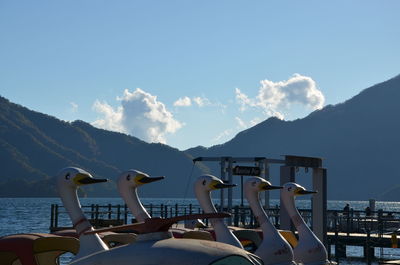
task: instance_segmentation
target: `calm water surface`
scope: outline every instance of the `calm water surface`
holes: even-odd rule
[[[50,206],[55,203],[61,205],[60,198],[0,198],[0,236],[11,234],[41,232],[48,233],[50,224]],[[342,210],[345,204],[349,203],[354,210],[363,210],[369,205],[368,201],[328,201],[328,209],[335,210]],[[192,199],[170,199],[148,198],[143,200],[143,204],[176,204],[197,204],[196,200]],[[110,204],[114,205],[123,203],[122,199],[118,198],[81,198],[81,205],[87,205],[94,204],[105,205]],[[376,202],[376,209],[382,209],[386,211],[400,212],[400,202]],[[396,259],[400,259],[400,253],[398,250],[384,249],[384,253],[385,257]],[[362,256],[362,248],[355,247],[351,247],[347,249],[348,256],[357,257]],[[306,209],[310,209],[310,200],[296,200],[298,208]],[[340,264],[364,264],[364,262],[347,260],[348,261],[340,261]],[[60,220],[60,225],[71,226],[71,222],[67,218]],[[62,264],[66,264],[70,257],[67,256],[62,259]],[[271,200],[271,205],[279,205],[279,200]],[[380,249],[376,249],[375,253],[378,258],[380,255]],[[233,204],[240,204],[239,199]]]

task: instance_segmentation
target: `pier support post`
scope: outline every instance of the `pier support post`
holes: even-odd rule
[[[228,158],[228,182],[229,184],[233,184],[233,178],[232,165],[233,167],[232,159],[230,158]],[[229,188],[227,192],[228,192],[228,199],[227,212],[231,213],[232,207],[233,189],[231,188]],[[232,217],[228,217],[227,220],[228,225],[232,226]]]
[[[280,229],[288,230],[293,231],[295,230],[290,218],[289,213],[288,215],[287,211],[283,205],[282,196],[280,199]],[[291,166],[281,166],[280,169],[280,184],[281,186],[288,182],[295,182],[295,168]]]
[[[270,177],[269,166],[266,159],[263,160],[259,162],[259,166],[261,170],[261,177],[268,181],[270,180]],[[270,208],[270,192],[264,192],[264,207],[267,208],[265,209]]]
[[[374,247],[367,246],[365,245],[363,249],[364,251],[364,256],[368,264],[371,264],[371,262],[374,258],[375,257],[374,252]]]
[[[335,256],[337,259],[342,258],[347,258],[346,251],[346,245],[338,242],[336,242],[335,247]]]
[[[321,241],[327,248],[327,237],[327,170],[324,168],[313,168],[313,172],[312,176],[313,182],[313,189],[319,193],[314,194],[312,198],[312,228],[314,233]]]
[[[225,175],[226,171],[226,161],[225,157],[221,157],[220,166],[221,164],[221,179],[222,181],[226,181]],[[222,212],[224,211],[224,189],[220,189],[220,207],[219,211]]]
[[[371,264],[372,260],[373,260],[375,255],[374,251],[374,247],[372,246],[371,245],[370,231],[367,231],[367,235],[366,240],[364,247],[364,256],[367,262],[367,264]]]

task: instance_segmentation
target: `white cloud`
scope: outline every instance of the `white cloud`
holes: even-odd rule
[[[262,121],[262,119],[258,117],[256,117],[251,120],[250,121],[250,126],[249,127],[255,126],[256,125]]]
[[[256,117],[249,121],[251,122],[247,122],[242,119],[238,117],[235,117],[235,119],[238,125],[238,129],[246,129],[255,125],[261,122],[262,120],[261,118],[257,117]]]
[[[241,92],[242,91],[238,88],[235,89],[236,98],[237,102],[241,105],[240,110],[241,111],[243,112],[244,111],[247,109],[247,106],[254,107],[258,106],[257,105],[254,100],[249,99],[248,96]]]
[[[96,100],[92,107],[92,109],[99,113],[103,115],[103,118],[95,121],[91,124],[97,127],[113,131],[124,132],[122,133],[127,133],[127,132],[121,122],[123,113],[122,107],[118,107],[115,111],[112,106],[109,105],[105,102],[101,102],[97,100]]]
[[[204,107],[202,106],[210,105],[211,103],[209,99],[205,97],[194,97],[193,100],[199,107]]]
[[[180,107],[187,107],[192,105],[191,100],[189,97],[185,96],[186,97],[180,98],[172,104],[175,106]]]
[[[235,92],[237,101],[240,105],[240,110],[245,111],[248,107],[261,108],[266,115],[271,116],[275,116],[282,119],[284,118],[284,112],[288,110],[294,104],[299,104],[304,106],[313,110],[319,109],[323,107],[325,100],[323,93],[318,89],[315,82],[312,78],[298,74],[295,74],[286,81],[275,82],[268,80],[264,80],[260,81],[261,87],[259,88],[258,95],[254,98],[249,98],[246,94],[242,93],[240,89],[236,88]]]
[[[210,106],[214,106],[221,107],[221,108],[225,107],[223,104],[219,103],[213,103],[207,98],[203,96],[201,97],[199,96],[190,98],[186,96],[184,96],[175,101],[173,105],[177,107],[185,107],[192,106],[192,103],[197,105],[199,107]]]
[[[248,128],[247,124],[242,119],[238,117],[235,117],[236,122],[237,120],[238,126],[240,129],[244,129]]]
[[[231,135],[232,135],[233,131],[232,129],[227,129],[225,130],[216,136],[213,140],[213,142],[218,142],[224,138],[226,138]]]
[[[157,142],[166,143],[165,135],[174,133],[184,125],[178,121],[175,120],[171,112],[168,111],[163,103],[157,100],[157,97],[138,88],[135,91],[131,92],[127,89],[125,89],[122,97],[118,97],[117,100],[121,102],[121,106],[115,109],[106,103],[95,102],[93,109],[103,115],[103,118],[95,121],[93,125],[106,129],[127,133],[149,142]]]
[[[73,113],[77,113],[78,111],[78,105],[74,102],[70,102],[71,107],[70,111]]]

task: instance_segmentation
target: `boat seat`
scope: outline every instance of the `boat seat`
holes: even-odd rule
[[[40,233],[36,234],[18,234],[5,236],[0,238],[0,259],[3,265],[57,265],[57,257],[67,252],[77,254],[79,250],[79,241],[72,237],[64,237],[51,234],[45,234]]]
[[[111,231],[115,232],[120,231],[126,231],[133,232],[139,234],[144,234],[158,232],[165,232],[169,230],[172,224],[185,220],[196,219],[217,218],[221,218],[230,217],[230,214],[226,213],[206,213],[202,214],[195,214],[180,216],[172,217],[163,219],[158,217],[154,218],[149,218],[142,222],[129,225],[125,225],[99,229],[94,230],[85,232],[86,235],[107,232]]]
[[[120,233],[108,232],[104,232],[99,234],[100,237],[110,248],[123,245],[130,244],[136,241],[137,235],[138,234],[132,233]]]
[[[51,233],[55,235],[62,236],[73,237],[79,239],[79,237],[75,229],[62,229],[64,230],[59,230]]]
[[[106,243],[108,247],[112,248],[118,246],[133,243],[136,239],[137,235],[133,233],[118,233],[108,232],[104,232],[98,234],[101,239]],[[74,237],[78,239],[79,239],[78,235],[75,229],[67,229],[65,230],[60,230],[53,233],[53,234],[61,236],[65,236]]]
[[[278,230],[278,231],[286,240],[292,247],[293,248],[297,246],[298,242],[298,241],[296,237],[292,231],[288,230]]]
[[[298,240],[294,233],[292,231],[288,230],[279,230],[278,228],[278,231],[292,247],[293,248],[298,245]],[[243,230],[256,231],[262,241],[263,237],[263,234],[261,229],[244,229],[238,228],[235,230],[239,231]],[[233,234],[234,233],[237,231],[233,230]]]
[[[180,227],[172,227],[174,228],[170,228],[169,231],[172,232],[174,238],[183,238],[183,236],[186,232],[191,231],[193,230],[191,229]]]
[[[237,230],[234,230],[232,231],[235,236],[237,237],[245,249],[250,249],[254,250],[258,248],[262,241],[262,239],[257,231],[253,230],[241,229]]]
[[[252,241],[256,246],[257,248],[261,243],[263,238],[263,234],[261,230],[262,229],[245,229],[238,228],[234,229],[231,229],[234,234],[239,238],[241,242]],[[296,245],[297,247],[298,242],[297,238],[293,232],[289,230],[278,230],[278,231],[292,247],[293,249]],[[257,235],[258,237],[260,239],[257,239]]]
[[[188,229],[192,229],[192,230],[196,228],[205,228],[207,227],[204,222],[200,219],[196,219],[192,220],[185,220],[184,223],[184,227]]]
[[[183,234],[182,238],[187,238],[194,239],[205,240],[214,241],[214,238],[212,236],[209,232],[205,231],[197,230],[199,231],[188,231]]]

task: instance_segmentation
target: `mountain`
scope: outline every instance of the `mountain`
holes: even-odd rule
[[[302,119],[287,121],[271,118],[253,127],[241,132],[228,142],[208,148],[198,146],[183,152],[163,144],[149,144],[129,135],[98,129],[83,121],[65,122],[48,115],[33,111],[0,97],[0,161],[2,168],[0,172],[0,196],[56,196],[53,178],[62,167],[75,166],[88,170],[96,177],[106,177],[111,179],[111,183],[86,186],[82,193],[91,196],[117,196],[114,180],[120,172],[132,168],[154,175],[166,175],[166,180],[142,187],[139,193],[147,197],[192,197],[191,183],[198,174],[210,172],[218,176],[220,173],[219,164],[211,162],[193,164],[191,158],[201,156],[241,156],[279,158],[284,154],[317,157],[322,157],[324,167],[328,168],[328,198],[343,200],[367,200],[371,198],[382,200],[400,201],[400,173],[398,169],[400,161],[400,75],[389,80],[366,89],[359,94],[343,103],[329,106],[314,112]],[[296,176],[296,181],[310,187],[310,172],[299,171]],[[271,182],[279,184],[279,167],[271,164]],[[234,182],[239,183],[239,179],[235,176]],[[236,195],[240,194],[240,189],[236,189]],[[272,198],[278,194],[272,192]]]
[[[6,98],[0,97],[0,159],[2,167],[0,174],[0,193],[2,197],[13,196],[56,196],[53,178],[62,167],[73,166],[81,167],[97,177],[105,177],[111,179],[111,183],[94,185],[85,187],[83,192],[91,196],[118,196],[113,181],[121,171],[134,168],[152,175],[163,175],[167,177],[164,181],[145,186],[141,189],[141,193],[148,197],[183,197],[185,193],[191,194],[191,189],[185,190],[191,174],[196,175],[207,172],[207,168],[200,164],[193,165],[191,156],[174,148],[161,144],[150,144],[133,137],[120,133],[112,132],[96,128],[82,121],[68,122],[62,121],[54,117],[30,110],[22,106],[9,102]]]
[[[275,118],[271,118],[253,127],[241,132],[231,140],[221,145],[208,148],[200,147],[193,148],[185,151],[194,156],[263,156],[271,158],[278,158],[282,155],[288,154],[323,158],[323,164],[328,170],[328,198],[346,200],[367,200],[371,198],[386,200],[400,200],[399,184],[400,180],[400,172],[398,168],[400,161],[400,75],[389,80],[366,89],[356,96],[340,104],[327,106],[321,110],[315,111],[306,117],[292,121],[285,121]],[[310,185],[310,178],[301,170],[296,176],[298,182]],[[275,166],[272,170],[274,183],[279,183],[278,170]],[[396,192],[392,189],[397,186]]]

